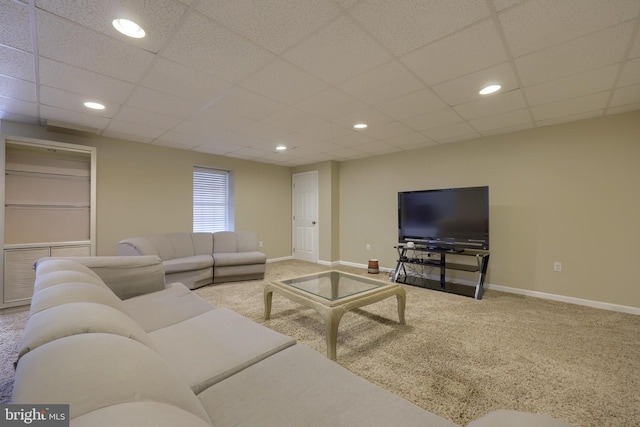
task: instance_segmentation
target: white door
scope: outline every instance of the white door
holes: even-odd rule
[[[318,258],[318,175],[317,171],[313,171],[293,175],[292,185],[293,213],[293,258],[313,262],[317,262]]]

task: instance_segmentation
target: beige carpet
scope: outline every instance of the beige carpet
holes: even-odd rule
[[[494,291],[486,291],[483,301],[407,286],[407,326],[398,325],[396,299],[392,298],[345,314],[339,326],[337,350],[338,363],[357,374],[386,389],[405,398],[430,411],[462,425],[494,409],[509,408],[551,415],[580,427],[640,426],[640,316],[619,313]],[[198,289],[197,293],[218,306],[230,308],[251,319],[290,336],[326,355],[324,329],[320,316],[314,311],[274,294],[271,320],[263,321],[263,285],[267,281],[328,269],[314,264],[292,261],[268,264],[265,281],[252,281],[213,285]],[[22,313],[0,315],[0,331],[2,355],[0,387],[2,401],[6,401],[11,389],[11,364],[26,316]],[[367,275],[366,270],[342,267],[340,269]],[[386,273],[370,277],[387,280]]]

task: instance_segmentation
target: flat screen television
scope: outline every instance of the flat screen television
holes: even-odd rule
[[[431,247],[440,248],[448,250],[465,248],[489,250],[489,187],[478,187],[456,188],[416,191],[398,192],[398,224],[399,242],[404,243],[411,241]]]

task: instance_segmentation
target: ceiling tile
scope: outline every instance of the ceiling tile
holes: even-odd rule
[[[429,1],[419,0],[366,0],[360,2],[348,12],[361,23],[368,31],[381,40],[384,45],[396,55],[401,55],[432,42],[489,16],[489,10],[484,2],[470,1],[433,0]]]
[[[103,136],[119,139],[123,139],[132,140],[138,142],[148,143],[157,138],[164,132],[163,130],[129,122],[124,122],[116,120],[112,120],[107,127],[102,133]]]
[[[348,113],[368,108],[367,104],[341,91],[334,88],[330,88],[293,105],[298,109],[323,118],[328,119]]]
[[[355,97],[371,104],[398,97],[424,89],[425,85],[410,72],[401,64],[395,61],[391,61],[344,82],[339,85],[342,90]]]
[[[513,111],[508,111],[503,113],[477,119],[471,120],[469,122],[473,128],[485,135],[489,131],[501,129],[509,129],[516,128],[533,127],[534,124],[530,112],[526,107],[522,109]]]
[[[156,129],[165,129],[173,127],[181,121],[179,118],[167,115],[128,106],[122,106],[114,118],[114,121],[121,123],[127,123],[138,124],[144,127]]]
[[[411,149],[422,148],[437,144],[426,136],[420,133],[415,132],[415,133],[406,134],[386,139],[384,141],[392,145],[405,149]]]
[[[190,118],[191,121],[206,123],[214,126],[220,129],[229,130],[235,130],[249,125],[254,122],[254,120],[240,115],[233,112],[222,109],[215,106],[210,106],[199,111]]]
[[[286,107],[282,104],[239,87],[234,87],[216,100],[213,106],[219,108],[253,119],[259,120],[269,116]]]
[[[0,45],[0,75],[12,77],[33,82],[35,82],[33,55],[30,53],[4,46]]]
[[[451,142],[459,140],[462,138],[472,138],[480,135],[466,122],[462,122],[458,123],[426,130],[422,132],[432,139],[440,143]]]
[[[402,57],[402,61],[427,84],[434,85],[506,61],[507,57],[504,47],[492,20],[486,20],[406,55]]]
[[[27,5],[9,0],[0,0],[0,9],[3,13],[0,13],[0,45],[4,45],[28,52],[33,52],[33,47],[31,36],[31,28],[29,24],[29,11]]]
[[[276,53],[280,54],[333,18],[337,16],[340,11],[331,1],[325,0],[306,1],[292,0],[268,1],[240,0],[221,0],[200,2],[195,6],[199,11],[252,41]]]
[[[459,105],[454,107],[455,111],[466,120],[470,120],[485,117],[492,116],[510,111],[519,110],[527,107],[521,90],[514,90],[509,92],[499,93],[480,98],[476,101]]]
[[[280,137],[290,132],[290,131],[279,127],[272,124],[261,121],[255,121],[236,130],[239,134],[260,138],[272,139]]]
[[[186,149],[192,149],[196,147],[202,143],[201,138],[179,132],[172,131],[168,131],[162,135],[157,139],[153,141],[154,144],[177,148]]]
[[[288,60],[321,79],[332,84],[336,84],[355,76],[387,61],[392,58],[387,51],[366,34],[359,26],[346,16],[341,16],[284,54],[283,58]]]
[[[171,61],[165,58],[158,58],[151,68],[145,76],[141,84],[146,87],[175,96],[187,99],[191,99],[203,103],[211,101],[222,94],[232,86],[228,83],[209,75],[186,67],[181,64]]]
[[[588,119],[601,116],[604,114],[604,110],[593,110],[593,111],[565,116],[561,116],[549,119],[541,120],[537,121],[536,123],[539,127],[559,124]]]
[[[122,41],[136,47],[152,52],[157,53],[176,29],[181,17],[185,12],[185,6],[174,0],[156,0],[152,2],[141,0],[113,0],[85,1],[80,5],[75,2],[52,0],[36,0],[36,7],[81,25]],[[121,34],[113,27],[112,21],[117,18],[123,18],[131,20],[140,25],[145,31],[145,37],[138,39],[134,39]]]
[[[184,118],[188,117],[201,108],[203,104],[150,89],[142,87],[138,87],[134,92],[126,105],[158,113],[170,115],[175,117]]]
[[[400,151],[399,147],[392,145],[382,141],[375,141],[355,146],[352,148],[368,153],[378,155],[387,154]]]
[[[91,110],[84,106],[84,102],[91,101],[100,101],[102,100],[93,99],[87,96],[41,85],[40,88],[40,102],[44,105],[96,116],[110,118],[114,117],[120,107],[119,103],[101,102],[107,107],[103,110]]]
[[[275,60],[257,72],[241,83],[242,87],[287,105],[291,105],[315,94],[328,87],[326,83],[317,78],[294,66],[281,60]]]
[[[299,132],[305,135],[314,137],[318,139],[330,139],[350,134],[353,129],[328,121],[322,120],[313,123],[299,130]]]
[[[80,125],[84,127],[94,128],[98,130],[104,129],[110,121],[108,118],[89,113],[79,112],[67,110],[60,108],[41,105],[40,108],[40,117],[44,120],[54,120],[59,122]]]
[[[631,16],[637,16],[640,11],[640,2],[627,0],[612,0],[608,1],[596,0],[537,0],[523,3],[519,6],[503,12],[498,15],[513,54],[519,56],[544,49],[624,22]]]
[[[365,129],[359,131],[375,139],[382,140],[407,134],[414,133],[413,129],[398,121],[394,121],[394,122],[371,126]]]
[[[36,90],[35,83],[22,80],[0,75],[0,96],[15,98],[19,100],[32,102],[36,102]]]
[[[613,96],[611,100],[611,106],[616,107],[616,106],[633,105],[640,103],[640,83],[639,85],[629,86],[615,90]]]
[[[585,96],[543,105],[532,107],[532,112],[536,121],[541,121],[560,118],[573,115],[585,113],[597,110],[602,110],[605,108],[609,95],[607,91]]]
[[[323,120],[293,108],[287,107],[264,119],[263,122],[291,131],[299,131],[311,126],[321,123]]]
[[[514,6],[527,0],[492,0],[493,3],[496,10],[496,11],[500,11]]]
[[[274,56],[266,50],[224,27],[212,20],[198,13],[188,12],[183,24],[179,29],[177,33],[162,53],[163,56],[188,67],[196,69],[214,76],[231,83],[235,83],[245,78],[272,60]]]
[[[441,84],[433,86],[433,91],[437,94],[448,104],[452,106],[477,100],[483,97],[478,93],[481,89],[491,84],[500,84],[502,87],[501,92],[507,92],[513,90],[518,89],[518,84],[517,79],[510,64],[505,62],[501,64],[451,80]]]
[[[335,144],[346,147],[351,147],[375,141],[375,139],[363,133],[357,131],[353,131],[349,134],[333,138],[329,141]]]
[[[633,28],[633,22],[624,24],[559,45],[521,57],[516,59],[516,65],[520,74],[523,84],[527,86],[548,81],[602,67],[622,60]]]
[[[346,127],[352,129],[355,124],[360,123],[365,123],[371,126],[376,126],[394,121],[391,117],[371,107],[358,110],[357,111],[345,112],[341,114],[335,114],[330,120],[338,124]]]
[[[134,88],[133,84],[58,62],[45,58],[40,58],[39,65],[40,84],[76,93],[82,93],[98,100],[120,103],[124,103],[132,93]]]
[[[576,75],[528,87],[525,91],[530,105],[534,106],[559,101],[563,99],[572,98],[612,89],[620,65],[616,65],[608,66]]]
[[[39,55],[98,73],[130,82],[138,82],[153,60],[153,54],[102,34],[65,20],[45,12],[37,11]]]
[[[26,116],[37,116],[37,104],[33,102],[30,102],[18,99],[11,98],[0,96],[0,114],[3,113],[15,115]]]
[[[400,120],[411,117],[415,117],[419,113],[426,113],[445,108],[447,105],[430,89],[424,89],[396,98],[387,100],[374,104],[375,108],[398,120]]]
[[[204,142],[217,138],[224,138],[229,135],[231,131],[219,128],[215,125],[204,122],[200,122],[192,120],[186,120],[174,126],[171,130],[177,132],[183,133]]]
[[[627,61],[620,76],[618,83],[618,86],[621,87],[636,84],[640,84],[640,58],[638,58],[633,60]]]
[[[404,124],[416,130],[421,131],[462,122],[463,120],[453,109],[449,108],[443,109],[415,116],[401,120]]]

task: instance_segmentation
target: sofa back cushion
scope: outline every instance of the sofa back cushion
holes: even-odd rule
[[[193,245],[194,253],[196,255],[211,255],[213,252],[213,237],[212,233],[204,233],[191,233],[191,237]]]
[[[124,303],[110,290],[87,283],[77,283],[66,283],[46,288],[34,293],[31,301],[30,314],[31,315],[55,306],[76,302],[91,302],[110,306],[120,311],[124,311]]]
[[[109,289],[101,279],[83,272],[63,270],[61,271],[52,271],[41,275],[37,269],[36,273],[36,277],[34,285],[34,293],[50,287],[68,283],[83,283],[103,288],[108,290]]]
[[[85,333],[55,340],[43,345],[24,355],[17,365],[12,403],[20,404],[38,402],[46,402],[52,404],[70,404],[70,416],[71,420],[96,410],[128,402],[157,402],[175,406],[193,414],[211,425],[210,419],[191,389],[170,365],[154,351],[137,341],[119,335],[98,333]]]
[[[174,250],[173,254],[173,258],[177,258],[190,257],[195,255],[193,243],[192,238],[190,233],[174,233],[166,235],[166,236],[172,245]]]
[[[132,319],[121,311],[106,305],[87,302],[75,302],[56,306],[31,315],[26,325],[19,351],[18,360],[29,352],[49,342],[65,337],[74,335],[99,332],[119,335],[136,340],[147,346],[154,347],[145,331]]]
[[[117,254],[121,256],[155,255],[160,257],[160,254],[151,240],[145,237],[132,237],[119,241],[117,247]]]
[[[213,238],[213,253],[234,253],[238,251],[237,237],[236,232],[224,231],[214,233]]]
[[[176,406],[157,402],[148,402],[130,402],[113,405],[90,412],[74,419],[73,427],[108,427],[119,426],[174,427],[211,427],[211,425],[193,413],[184,410]]]

